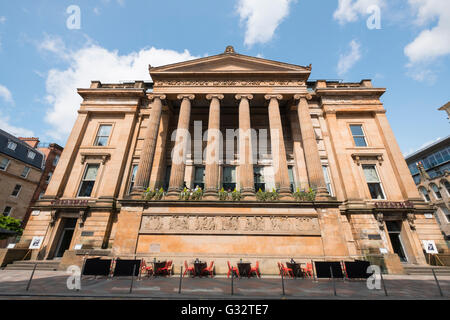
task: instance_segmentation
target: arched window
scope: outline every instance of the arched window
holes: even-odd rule
[[[439,189],[436,184],[431,184],[430,186],[433,191],[435,195],[436,199],[442,199],[442,196],[439,190]]]
[[[450,183],[446,180],[445,179],[442,183],[442,184],[446,189],[448,195],[450,196]]]
[[[427,191],[424,187],[420,187],[419,189],[423,196],[426,202],[429,202],[430,200],[430,199],[429,195]]]

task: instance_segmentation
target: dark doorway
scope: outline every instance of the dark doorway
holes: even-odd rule
[[[72,239],[76,225],[77,219],[73,218],[74,219],[68,218],[64,218],[61,235],[59,239],[58,247],[57,247],[56,251],[55,258],[61,258],[64,254],[65,251],[69,249]]]
[[[386,221],[386,225],[388,230],[389,237],[394,251],[399,257],[402,262],[408,262],[401,236],[401,222],[399,221]]]

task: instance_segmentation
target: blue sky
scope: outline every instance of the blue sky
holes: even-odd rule
[[[150,80],[147,69],[148,64],[159,65],[221,53],[229,43],[237,52],[295,64],[313,66],[311,79],[339,79],[354,81],[371,78],[375,86],[387,88],[387,92],[382,98],[389,120],[403,152],[409,153],[450,133],[448,120],[444,112],[436,110],[450,100],[450,0],[231,0],[227,1],[197,0],[186,1],[176,0],[159,1],[147,0],[92,0],[88,1],[22,0],[23,1],[0,1],[0,128],[21,136],[37,136],[43,141],[64,145],[76,117],[80,99],[76,93],[76,87],[88,87],[91,80],[114,82],[125,80]],[[80,29],[69,28],[73,11],[66,12],[72,4],[80,9]],[[377,29],[377,21],[381,21],[381,28]]]

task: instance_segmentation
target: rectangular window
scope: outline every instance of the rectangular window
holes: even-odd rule
[[[12,207],[8,206],[7,205],[4,209],[3,214],[3,216],[10,216],[12,212]]]
[[[94,145],[97,146],[107,146],[108,142],[112,127],[112,125],[101,125],[99,128],[95,141]]]
[[[27,154],[28,158],[33,159],[35,158],[36,154],[35,152],[29,151],[28,152],[28,156]]]
[[[98,172],[99,166],[98,164],[89,164],[88,166],[87,164],[85,171],[79,190],[78,195],[78,197],[89,197],[91,196]]]
[[[50,181],[52,177],[52,174],[54,173],[50,172],[47,177],[46,180],[47,185]]]
[[[56,166],[58,164],[60,157],[60,155],[56,155],[53,161],[53,166]]]
[[[194,184],[193,188],[199,187],[203,189],[204,189],[205,171],[205,167],[195,167]]]
[[[260,167],[254,166],[254,181],[255,191],[257,192],[261,189],[264,193],[265,189],[265,183],[264,176],[263,167]]]
[[[18,184],[17,184],[14,189],[11,195],[13,197],[18,197],[19,194],[21,190],[22,186]]]
[[[164,182],[163,189],[166,191],[168,191],[170,182],[171,170],[171,166],[167,166],[166,168]]]
[[[375,165],[362,165],[364,173],[369,189],[372,199],[381,199],[381,200],[385,199],[385,197],[379,177]]]
[[[6,171],[7,167],[8,168],[10,161],[9,159],[3,158],[2,159],[0,162],[0,170],[2,171]]]
[[[351,132],[354,139],[355,145],[355,146],[360,147],[367,147],[367,144],[362,125],[350,125]]]
[[[133,165],[132,168],[131,176],[130,181],[129,190],[128,192],[130,195],[134,186],[135,181],[138,169],[138,165]]]
[[[25,166],[23,171],[21,175],[21,177],[26,178],[27,178],[28,175],[31,169],[31,168]]]
[[[290,184],[291,193],[292,192],[296,191],[295,190],[295,184],[294,175],[293,166],[288,166],[288,173]]]
[[[331,196],[333,197],[334,196],[331,182],[331,178],[330,178],[328,166],[322,166],[323,170],[324,177],[327,189],[330,195]]]
[[[8,149],[13,150],[11,151],[15,151],[17,147],[17,144],[11,141],[8,141],[8,146],[7,144]]]
[[[441,210],[446,218],[448,223],[450,223],[450,211],[446,208],[448,207],[440,207]]]
[[[232,166],[225,166],[227,167],[223,167],[223,187],[225,191],[233,191],[236,187],[236,168]]]

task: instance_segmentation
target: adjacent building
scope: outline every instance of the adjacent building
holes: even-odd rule
[[[291,258],[299,261],[322,260],[350,260],[372,256],[381,257],[391,272],[399,272],[403,264],[427,264],[421,240],[434,240],[439,250],[445,250],[447,246],[435,219],[428,216],[434,209],[419,195],[386,116],[386,110],[380,100],[386,89],[373,87],[371,80],[352,83],[309,79],[312,68],[237,54],[231,46],[223,54],[149,69],[152,81],[106,84],[94,80],[89,88],[77,89],[83,100],[75,123],[45,195],[35,205],[21,241],[26,248],[34,237],[42,237],[41,248],[32,252],[32,259],[61,259],[61,265],[81,264],[84,256],[105,256],[171,259],[177,268],[187,259],[215,260],[217,274],[228,272],[227,262],[242,259],[259,262],[262,274],[278,273],[276,262]],[[184,187],[194,188],[202,186],[203,198],[182,198]],[[143,194],[148,189],[153,190],[165,189],[165,194],[144,199]],[[260,191],[275,191],[276,198],[262,200]],[[220,192],[222,187],[240,196],[226,199]]]
[[[435,216],[448,243],[450,239],[450,136],[447,136],[407,156],[406,161],[420,194],[425,201],[435,208]],[[449,103],[438,110],[448,110]]]
[[[34,193],[38,185],[43,171],[45,158],[44,154],[33,146],[22,140],[0,129],[0,210],[3,215],[12,217],[21,220],[25,218],[26,214]]]

